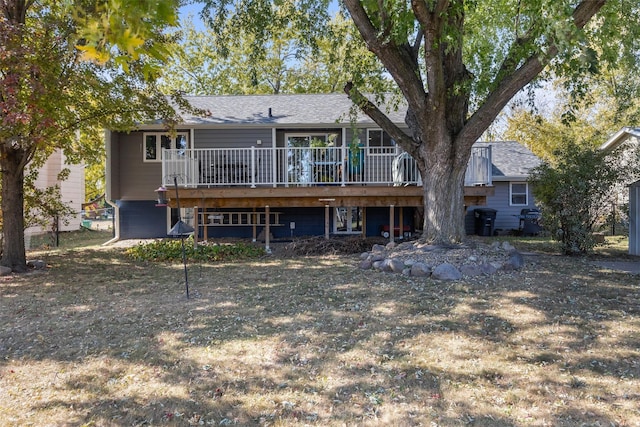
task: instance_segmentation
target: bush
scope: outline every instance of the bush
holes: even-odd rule
[[[593,235],[594,228],[602,217],[606,217],[613,187],[625,171],[615,166],[615,162],[597,149],[580,147],[576,144],[570,143],[557,151],[553,163],[545,162],[533,169],[530,178],[533,192],[540,206],[545,226],[561,244],[563,252],[567,254],[585,253],[591,251],[597,243]]]
[[[184,247],[186,259],[191,262],[208,262],[231,261],[261,257],[265,254],[265,250],[257,246],[243,243],[225,244],[221,244],[199,243],[197,247],[194,246],[194,242],[192,236],[184,241]],[[126,250],[126,254],[135,260],[144,261],[167,262],[182,261],[182,243],[180,239],[165,239],[147,243],[140,244]]]

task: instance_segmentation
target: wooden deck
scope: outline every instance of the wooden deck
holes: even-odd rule
[[[220,188],[187,188],[179,186],[178,191],[181,207],[216,208],[262,208],[266,206],[275,207],[315,207],[334,206],[387,207],[391,206],[404,207],[418,207],[423,206],[423,188],[418,186],[405,186],[401,187],[387,186],[349,186],[329,185],[327,186],[293,187],[260,187],[254,188],[242,187]],[[494,194],[494,186],[464,187],[465,206],[479,206],[486,205],[486,197]],[[167,197],[169,201],[169,206],[176,207],[175,186],[167,187]]]

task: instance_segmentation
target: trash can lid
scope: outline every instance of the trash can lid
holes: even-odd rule
[[[473,210],[476,211],[480,213],[496,213],[497,211],[496,209],[488,208],[477,208]]]

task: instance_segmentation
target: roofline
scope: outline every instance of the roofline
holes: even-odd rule
[[[599,147],[599,150],[606,151],[612,150],[616,148],[630,137],[640,138],[640,132],[634,128],[630,127],[623,127]]]
[[[217,123],[200,123],[196,124],[184,122],[177,122],[174,127],[177,129],[219,129],[233,127],[243,129],[257,128],[274,129],[289,129],[293,128],[308,129],[328,129],[332,128],[343,129],[348,129],[353,127],[351,123],[347,122],[315,123],[245,123],[239,122]],[[166,130],[165,124],[154,123],[152,124],[141,124],[130,130],[131,131],[160,130]],[[356,128],[369,129],[380,129],[380,126],[374,122],[359,122],[354,124]],[[396,125],[402,126],[406,126],[406,124],[397,122]]]
[[[497,176],[493,175],[492,177],[492,181],[494,182],[498,181],[500,182],[513,181],[528,181],[529,175],[509,176]]]

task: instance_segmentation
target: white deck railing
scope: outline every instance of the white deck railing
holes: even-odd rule
[[[162,151],[162,185],[173,185],[175,176],[179,185],[196,187],[261,186],[269,186],[356,185],[383,185],[404,186],[421,184],[420,174],[413,158],[395,147],[391,147],[370,151],[366,148],[359,148],[353,151],[346,147],[306,147],[284,148],[250,148],[183,149]],[[491,185],[491,146],[473,148],[465,178],[465,185]]]

